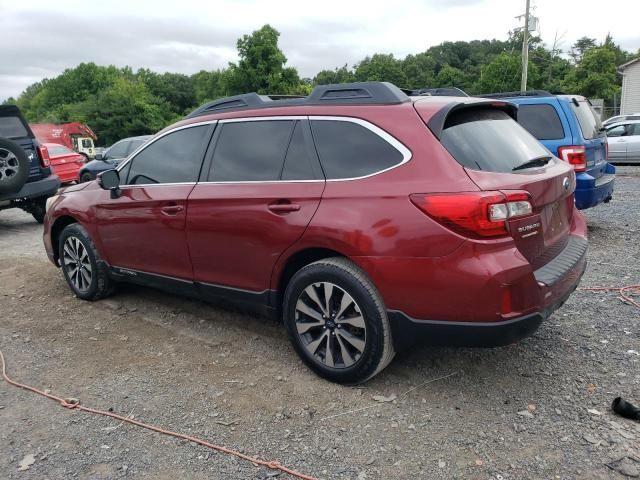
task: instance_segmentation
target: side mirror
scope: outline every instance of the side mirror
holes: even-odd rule
[[[97,160],[105,160],[104,154],[102,153],[96,153],[94,158]]]
[[[118,170],[111,169],[98,174],[98,183],[101,188],[105,190],[110,190],[112,199],[119,198],[120,194],[120,179]]]

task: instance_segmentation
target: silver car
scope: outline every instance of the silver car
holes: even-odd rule
[[[616,123],[605,128],[607,136],[608,146],[608,160],[613,163],[618,162],[629,162],[640,163],[640,120],[628,120],[622,122]]]
[[[627,114],[614,116],[609,118],[602,122],[602,127],[606,127],[623,122],[630,120],[640,120],[640,113],[635,113],[633,114]]]

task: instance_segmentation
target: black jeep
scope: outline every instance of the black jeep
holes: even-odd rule
[[[43,223],[47,198],[56,193],[60,185],[59,177],[52,175],[48,150],[44,147],[40,146],[28,124],[17,107],[12,105],[0,105],[0,210],[12,208],[20,208],[33,215],[36,221]]]

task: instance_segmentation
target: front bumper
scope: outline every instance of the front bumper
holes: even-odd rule
[[[394,343],[396,350],[401,350],[416,344],[436,346],[494,347],[514,343],[534,333],[540,325],[545,320],[555,311],[562,306],[577,287],[586,269],[587,240],[579,236],[572,236],[566,248],[553,260],[543,267],[534,272],[540,295],[544,302],[538,311],[507,320],[491,322],[420,320],[412,318],[400,310],[389,310],[388,315],[391,326]]]
[[[615,182],[615,166],[608,164],[605,170],[605,174],[597,179],[585,172],[581,173],[576,176],[576,188],[575,195],[576,207],[581,210],[593,207],[603,202],[608,202],[612,198]]]
[[[5,196],[1,196],[0,200],[17,200],[28,199],[53,196],[58,190],[61,183],[59,177],[51,175],[46,178],[38,181],[30,182],[25,183],[21,190],[15,193]]]

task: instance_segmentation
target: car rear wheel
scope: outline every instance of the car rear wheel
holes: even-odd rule
[[[315,372],[326,379],[340,383],[353,384],[364,382],[378,373],[388,365],[395,354],[387,315],[380,295],[365,273],[349,260],[337,257],[318,261],[304,267],[293,276],[286,289],[283,307],[285,325],[295,349],[305,363]]]
[[[0,195],[7,194],[16,193],[22,188],[28,177],[30,168],[30,162],[25,152],[19,145],[12,141],[4,138],[0,138]]]
[[[100,257],[86,229],[76,223],[66,226],[61,233],[59,241],[59,260],[65,280],[77,297],[87,300],[96,300],[108,296],[113,290],[113,283],[109,276],[106,263]]]
[[[88,172],[86,172],[82,174],[80,178],[80,183],[83,183],[93,181],[93,179],[94,179],[92,174]]]

